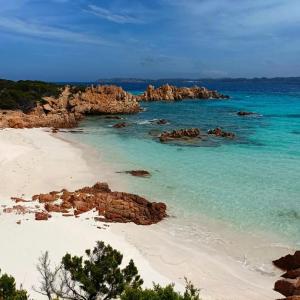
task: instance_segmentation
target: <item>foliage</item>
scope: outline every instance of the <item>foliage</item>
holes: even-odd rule
[[[16,289],[16,285],[15,280],[13,277],[6,274],[3,274],[0,278],[0,300],[27,300],[28,298],[27,292],[25,290],[21,289],[20,290]]]
[[[106,246],[103,242],[97,242],[96,247],[92,250],[86,250],[87,259],[84,260],[83,257],[73,256],[67,254],[63,257],[61,266],[53,271],[50,270],[50,261],[46,253],[40,260],[38,269],[42,277],[41,285],[38,291],[50,299],[58,297],[63,299],[78,300],[100,300],[113,299],[121,295],[125,288],[129,287],[134,288],[138,288],[142,285],[143,281],[138,274],[138,272],[132,260],[129,263],[124,269],[120,268],[123,258],[122,254],[110,246]]]
[[[11,110],[19,109],[27,111],[35,107],[37,102],[42,102],[44,96],[52,96],[57,97],[60,92],[61,85],[39,81],[24,81],[22,80],[17,82],[8,80],[0,80],[0,109],[13,109]]]
[[[179,293],[174,290],[174,285],[167,285],[166,287],[162,287],[156,284],[153,285],[153,289],[131,288],[132,287],[126,288],[125,292],[121,296],[121,300],[200,300],[199,295],[199,290],[194,287],[190,282],[186,280],[186,287],[185,291],[183,295]]]

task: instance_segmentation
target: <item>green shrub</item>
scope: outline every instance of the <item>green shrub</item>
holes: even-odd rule
[[[26,291],[21,289],[19,290],[16,289],[16,285],[15,280],[13,277],[6,274],[3,274],[0,278],[0,300],[27,300],[28,296]]]

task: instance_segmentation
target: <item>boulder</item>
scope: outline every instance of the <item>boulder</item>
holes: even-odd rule
[[[159,137],[159,138],[161,142],[165,142],[170,140],[179,139],[189,139],[198,138],[200,135],[200,130],[197,128],[189,128],[191,129],[186,129],[174,130],[170,132],[163,132]]]
[[[145,170],[132,170],[130,171],[125,171],[126,174],[129,174],[133,176],[140,177],[148,177],[152,175],[147,171]]]
[[[120,122],[122,123],[115,123],[117,124],[113,125],[113,128],[123,128],[128,126],[129,125],[125,122]]]
[[[236,113],[238,114],[236,115],[243,116],[253,115],[256,113],[244,111],[240,111]]]
[[[280,293],[285,296],[287,296],[300,295],[300,278],[296,279],[290,279],[280,280],[276,281],[274,288],[274,290]]]
[[[223,131],[220,127],[218,127],[216,128],[208,131],[209,136],[210,135],[214,135],[218,137],[220,137],[231,138],[231,139],[235,137],[235,134],[230,132]]]
[[[35,215],[35,220],[39,221],[44,220],[48,220],[50,216],[48,213],[44,212],[36,212]]]
[[[274,265],[282,270],[294,270],[300,268],[300,251],[296,251],[293,255],[289,254],[277,260],[274,260],[273,263]]]

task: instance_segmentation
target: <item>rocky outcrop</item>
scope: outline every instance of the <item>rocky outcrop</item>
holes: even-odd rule
[[[280,293],[286,297],[285,300],[295,300],[300,299],[300,251],[296,251],[293,255],[290,254],[272,262],[274,265],[282,270],[287,271],[281,276],[282,279],[276,281],[274,286],[274,290]]]
[[[198,86],[187,88],[189,87],[180,87],[172,86],[167,84],[157,88],[151,85],[149,85],[146,91],[141,95],[136,97],[138,101],[170,101],[188,99],[228,99],[229,97],[221,94],[216,91],[209,90],[203,87],[196,87]]]
[[[126,171],[123,173],[129,174],[136,177],[150,177],[151,175],[148,171],[144,170],[129,170],[131,171]]]
[[[236,113],[238,114],[236,115],[241,116],[245,116],[254,115],[255,113],[254,112],[240,111]]]
[[[179,139],[184,140],[196,138],[200,137],[200,130],[197,128],[189,128],[191,129],[186,129],[174,130],[170,132],[164,132],[161,134],[160,134],[159,138],[161,142],[166,142],[170,140]]]
[[[224,131],[219,127],[216,128],[208,131],[209,136],[210,135],[214,135],[218,137],[220,137],[231,138],[231,139],[235,137],[235,134],[231,132],[228,132]]]
[[[119,128],[117,129],[121,128],[124,128],[128,126],[129,125],[125,122],[120,122],[122,123],[117,123],[113,125],[113,128]]]
[[[28,210],[22,206],[14,207],[10,209],[7,207],[5,212],[10,213],[15,212],[20,213],[35,213],[35,220],[48,220],[52,213],[60,213],[65,216],[78,216],[81,214],[92,210],[98,213],[96,220],[106,222],[118,222],[122,223],[133,222],[140,225],[148,225],[156,223],[160,221],[167,216],[166,211],[166,205],[163,203],[150,202],[144,198],[134,194],[119,192],[113,192],[106,183],[97,183],[91,187],[87,187],[71,192],[65,189],[58,191],[54,191],[50,193],[36,195],[32,197],[32,201],[39,201],[39,208],[35,211]]]
[[[13,128],[50,127],[59,128],[70,128],[76,126],[79,120],[89,114],[116,114],[121,113],[123,114],[136,113],[140,111],[140,106],[134,96],[126,92],[122,88],[115,86],[104,86],[88,87],[83,91],[79,91],[67,85],[62,91],[58,98],[50,97],[45,97],[42,103],[38,103],[34,109],[28,113],[25,113],[21,111],[0,111],[0,128],[4,128],[8,127]]]

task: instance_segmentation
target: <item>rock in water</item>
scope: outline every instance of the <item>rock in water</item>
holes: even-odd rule
[[[223,131],[220,127],[218,127],[212,130],[209,130],[208,133],[210,135],[214,135],[218,137],[233,138],[235,137],[235,134],[230,132]]]
[[[148,171],[144,170],[133,170],[129,171],[125,171],[126,174],[131,174],[132,176],[141,177],[150,177],[151,175]]]
[[[254,115],[256,113],[244,111],[239,111],[237,114],[237,115],[242,116]]]
[[[129,125],[125,122],[120,122],[122,123],[118,123],[114,125],[113,124],[113,128],[123,128],[128,126]]]
[[[189,128],[191,129],[186,129],[174,130],[170,132],[163,132],[159,137],[159,138],[161,142],[165,142],[170,140],[179,139],[183,139],[183,140],[196,138],[200,136],[200,130],[197,128]]]
[[[135,97],[139,101],[164,101],[162,100],[169,101],[189,99],[227,99],[230,97],[221,94],[216,91],[212,91],[207,89],[203,87],[196,87],[198,86],[187,88],[189,87],[180,87],[172,86],[167,84],[157,88],[151,85],[149,85],[146,91],[142,95]]]

